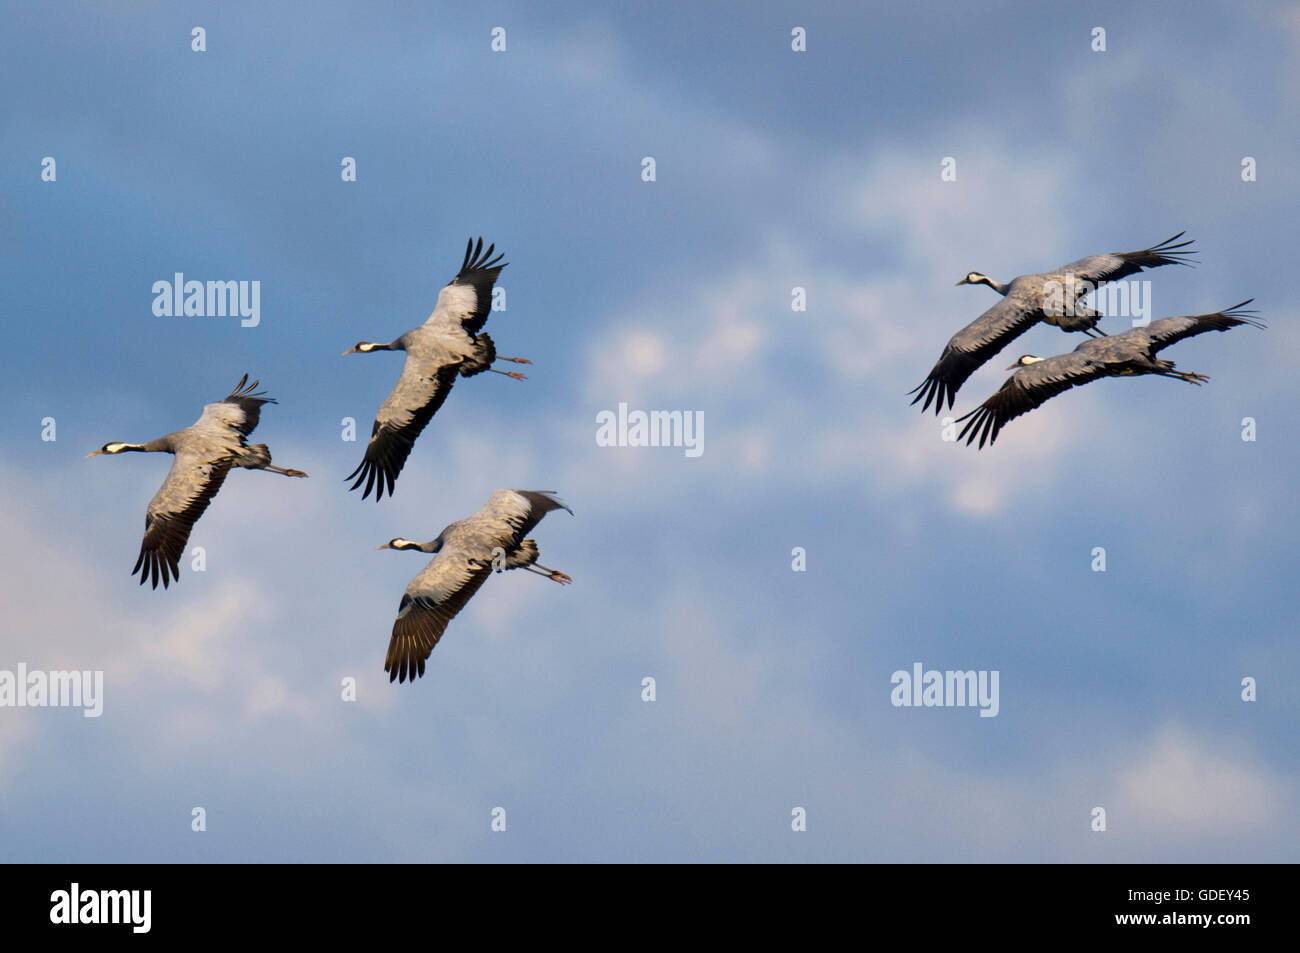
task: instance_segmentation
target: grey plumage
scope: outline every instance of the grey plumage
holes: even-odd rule
[[[942,411],[945,399],[951,409],[957,392],[972,373],[1036,323],[1044,322],[1068,331],[1081,331],[1093,336],[1105,336],[1095,328],[1101,314],[1078,303],[1092,289],[1150,268],[1171,264],[1189,265],[1191,240],[1177,242],[1183,231],[1162,242],[1140,251],[1094,255],[1075,261],[1051,272],[1021,276],[1004,285],[973,271],[957,284],[986,284],[1004,296],[1001,300],[951,338],[925,381],[908,394],[916,394],[913,405],[924,398],[923,414],[934,401],[936,416]]]
[[[535,540],[524,538],[548,512],[557,509],[573,510],[553,496],[553,491],[497,490],[473,516],[449,524],[434,540],[421,544],[399,537],[380,547],[437,554],[424,570],[412,579],[400,602],[384,666],[392,681],[404,682],[424,675],[425,663],[449,623],[495,570],[525,569],[566,585],[572,580],[564,573],[537,565],[539,551]]]
[[[1019,367],[995,394],[974,410],[957,420],[966,422],[957,439],[965,438],[968,446],[978,437],[981,450],[986,442],[992,444],[1005,424],[1070,388],[1104,377],[1154,374],[1180,379],[1197,385],[1209,379],[1204,375],[1176,370],[1174,363],[1155,357],[1161,350],[1182,339],[1210,331],[1224,331],[1243,324],[1264,328],[1264,323],[1255,317],[1257,312],[1243,309],[1253,298],[1222,311],[1201,315],[1164,318],[1119,334],[1084,341],[1070,353],[1045,359],[1024,355],[1011,367]]]
[[[206,405],[200,418],[191,426],[143,444],[112,442],[86,456],[127,452],[168,452],[176,457],[166,478],[148,505],[141,551],[131,574],[141,572],[140,585],[150,579],[155,590],[160,580],[166,589],[170,581],[179,577],[179,562],[193,527],[221,487],[229,471],[235,467],[266,470],[288,476],[305,477],[306,473],[272,465],[270,451],[265,444],[248,445],[245,438],[258,426],[261,405],[277,402],[255,391],[258,381],[248,384],[246,373],[229,396],[218,402]]]
[[[364,485],[363,500],[374,490],[376,501],[393,494],[395,483],[420,433],[444,403],[458,375],[468,377],[486,370],[523,380],[524,374],[494,370],[490,365],[497,360],[528,364],[526,359],[497,356],[491,337],[481,332],[490,313],[493,285],[504,266],[501,254],[493,258],[494,244],[484,250],[481,236],[476,244],[470,238],[460,272],[440,291],[435,308],[423,325],[406,332],[390,343],[360,342],[343,354],[398,350],[407,354],[398,382],[378,410],[362,462],[345,480],[355,479],[350,491]]]

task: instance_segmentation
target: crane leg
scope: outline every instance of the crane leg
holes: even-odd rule
[[[526,376],[517,372],[509,372],[498,370],[494,368],[487,368],[487,370],[518,380],[527,380]]]
[[[494,360],[502,360],[522,364],[533,364],[531,360],[527,359],[497,355]]]
[[[572,582],[571,577],[562,572],[534,563],[539,569],[549,574],[549,578],[562,584],[568,584]]]
[[[534,565],[523,567],[529,571],[543,576],[563,585],[571,584],[572,580],[567,574],[534,564]]]
[[[309,475],[304,472],[299,470],[282,468],[271,464],[267,464],[262,468],[269,471],[292,477],[306,477]]]

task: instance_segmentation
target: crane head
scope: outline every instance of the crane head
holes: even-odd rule
[[[1043,361],[1045,359],[1029,354],[1020,356],[1012,365],[1005,369],[1011,370]]]
[[[388,549],[401,550],[420,550],[422,545],[408,539],[397,537],[382,545],[375,548],[378,550]]]
[[[362,341],[357,344],[343,353],[344,356],[355,353],[368,353],[376,349],[377,345],[371,342]]]
[[[121,442],[111,442],[106,444],[101,448],[85,456],[88,458],[102,454],[115,454],[127,449],[133,445]]]
[[[984,283],[991,284],[990,279],[982,273],[971,271],[962,279],[955,284],[958,286],[972,284]]]

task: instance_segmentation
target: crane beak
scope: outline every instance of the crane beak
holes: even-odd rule
[[[968,279],[964,278],[956,282],[955,286],[965,285],[970,283]]]
[[[385,544],[375,547],[375,551],[381,550],[388,549],[392,548],[390,543],[385,543]]]
[[[357,349],[354,347],[342,352],[342,356],[346,356],[355,353],[357,353]]]
[[[85,458],[90,458],[94,456],[99,455],[103,453],[102,449],[88,453]]]

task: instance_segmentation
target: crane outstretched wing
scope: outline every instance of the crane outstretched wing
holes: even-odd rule
[[[572,511],[566,504],[554,497],[555,491],[537,491],[502,489],[494,492],[486,503],[470,519],[476,522],[480,521],[489,526],[498,537],[498,543],[508,550],[517,548],[522,540],[541,520],[548,512],[558,509],[567,510],[572,516]]]
[[[493,259],[494,244],[483,250],[483,241],[480,236],[476,247],[473,238],[469,240],[462,268],[449,284],[440,290],[436,306],[425,324],[447,324],[461,327],[471,335],[477,335],[485,325],[491,309],[493,287],[501,271],[508,263],[499,263],[504,256],[499,254]]]
[[[1146,269],[1172,264],[1191,265],[1188,257],[1196,254],[1195,250],[1185,248],[1194,240],[1178,241],[1186,232],[1180,232],[1164,241],[1146,249],[1130,252],[1121,252],[1089,256],[1056,269],[1055,274],[1071,274],[1097,285],[1116,280],[1138,273]]]
[[[389,495],[393,494],[396,479],[404,465],[418,436],[445,401],[455,381],[459,363],[442,366],[431,375],[418,369],[420,361],[409,354],[397,384],[381,406],[372,428],[372,434],[361,463],[345,480],[356,479],[349,490],[355,490],[364,482],[363,500],[376,488],[376,501],[382,499],[386,488]]]
[[[459,613],[492,573],[491,561],[481,561],[457,546],[445,546],[426,568],[414,578],[401,599],[383,669],[390,674],[390,681],[404,682],[424,675],[426,661],[451,620]]]
[[[261,397],[262,392],[254,392],[261,382],[255,381],[248,385],[248,375],[245,373],[230,395],[220,401],[206,405],[196,425],[200,426],[216,424],[245,437],[252,433],[259,423],[261,406],[268,403],[278,403],[274,399]]]
[[[908,394],[916,394],[912,405],[924,399],[923,414],[934,401],[936,416],[941,413],[945,399],[949,408],[953,406],[956,394],[969,376],[1012,341],[1042,319],[1042,310],[1027,308],[1024,303],[1009,297],[1005,297],[951,338],[925,381]]]
[[[1265,323],[1257,318],[1257,311],[1244,309],[1254,299],[1249,299],[1222,311],[1203,315],[1173,317],[1155,320],[1143,328],[1134,329],[1134,333],[1140,333],[1149,340],[1153,354],[1180,340],[1210,331],[1225,331],[1233,327],[1248,324],[1261,329],[1266,327]]]
[[[202,515],[222,485],[231,465],[229,461],[205,459],[191,453],[179,452],[176,457],[166,479],[150,503],[146,515],[146,528],[138,559],[131,573],[141,572],[140,584],[150,581],[155,590],[160,580],[166,589],[170,580],[179,578],[179,562],[184,553],[192,527]]]
[[[967,421],[957,438],[958,442],[965,437],[968,447],[978,436],[980,450],[987,443],[991,446],[1006,423],[1036,408],[1053,397],[1071,388],[1108,375],[1108,370],[1105,364],[1074,352],[1042,360],[1021,368],[1009,377],[1002,387],[977,408],[956,421]]]

